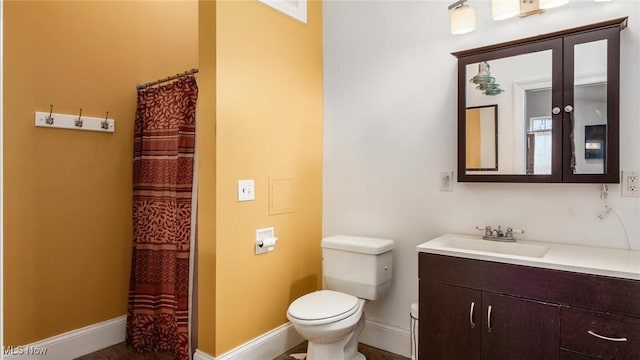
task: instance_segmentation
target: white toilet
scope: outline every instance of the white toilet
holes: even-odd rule
[[[391,240],[339,235],[322,239],[322,245],[324,290],[313,292],[296,299],[288,308],[287,317],[301,336],[308,340],[307,360],[366,360],[363,354],[357,352],[358,337],[364,326],[365,320],[363,309],[366,300],[375,300],[386,293],[391,283],[392,273],[392,251],[395,243]]]

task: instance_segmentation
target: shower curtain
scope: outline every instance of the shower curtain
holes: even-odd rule
[[[186,76],[166,85],[139,90],[134,132],[133,193],[133,224],[134,236],[131,275],[128,302],[127,331],[127,342],[136,351],[145,352],[172,351],[178,360],[190,359],[188,318],[189,314],[189,280],[190,242],[192,227],[192,195],[194,166],[196,111],[198,88],[194,76]]]

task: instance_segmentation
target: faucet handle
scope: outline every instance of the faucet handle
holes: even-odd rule
[[[492,230],[491,226],[476,226],[475,228],[478,230],[483,231],[485,232],[485,236],[491,236],[492,234]]]
[[[512,233],[523,234],[526,232],[522,229],[513,229],[509,227],[508,229],[507,227],[507,233],[514,234]]]

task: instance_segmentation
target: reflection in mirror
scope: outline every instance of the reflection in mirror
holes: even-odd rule
[[[574,47],[574,82],[573,145],[575,166],[572,170],[574,174],[605,174],[606,152],[607,96],[607,40],[597,41],[579,44]]]
[[[486,168],[493,170],[479,172],[475,166],[470,166],[469,159],[466,160],[466,174],[501,174],[508,175],[551,174],[551,134],[553,130],[548,122],[539,120],[540,117],[551,117],[552,50],[540,51],[468,64],[466,66],[467,79],[473,79],[484,68],[481,64],[486,63],[490,64],[490,75],[493,81],[502,91],[496,94],[488,94],[480,88],[478,84],[468,81],[465,93],[467,108],[483,107],[496,105],[496,116],[500,121],[496,126],[496,138],[501,139],[496,153],[497,165]],[[467,128],[467,140],[471,130]],[[473,145],[466,143],[466,149]],[[545,125],[549,128],[540,128]]]
[[[498,162],[497,155],[498,141],[497,126],[498,122],[497,115],[497,105],[491,105],[468,108],[466,110],[466,170],[485,171],[498,171]]]
[[[542,175],[543,174],[550,175],[552,170],[552,137],[551,96],[551,88],[543,85],[538,85],[541,87],[524,90],[525,108],[525,131],[526,137],[525,141],[526,151],[526,174]]]

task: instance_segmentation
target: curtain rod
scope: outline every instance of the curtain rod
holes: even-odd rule
[[[166,78],[155,81],[142,84],[137,84],[135,89],[139,90],[143,89],[159,84],[180,78],[181,77],[190,75],[198,73],[198,69],[194,68],[195,69],[188,70],[182,73],[179,73],[173,76],[170,76]]]

